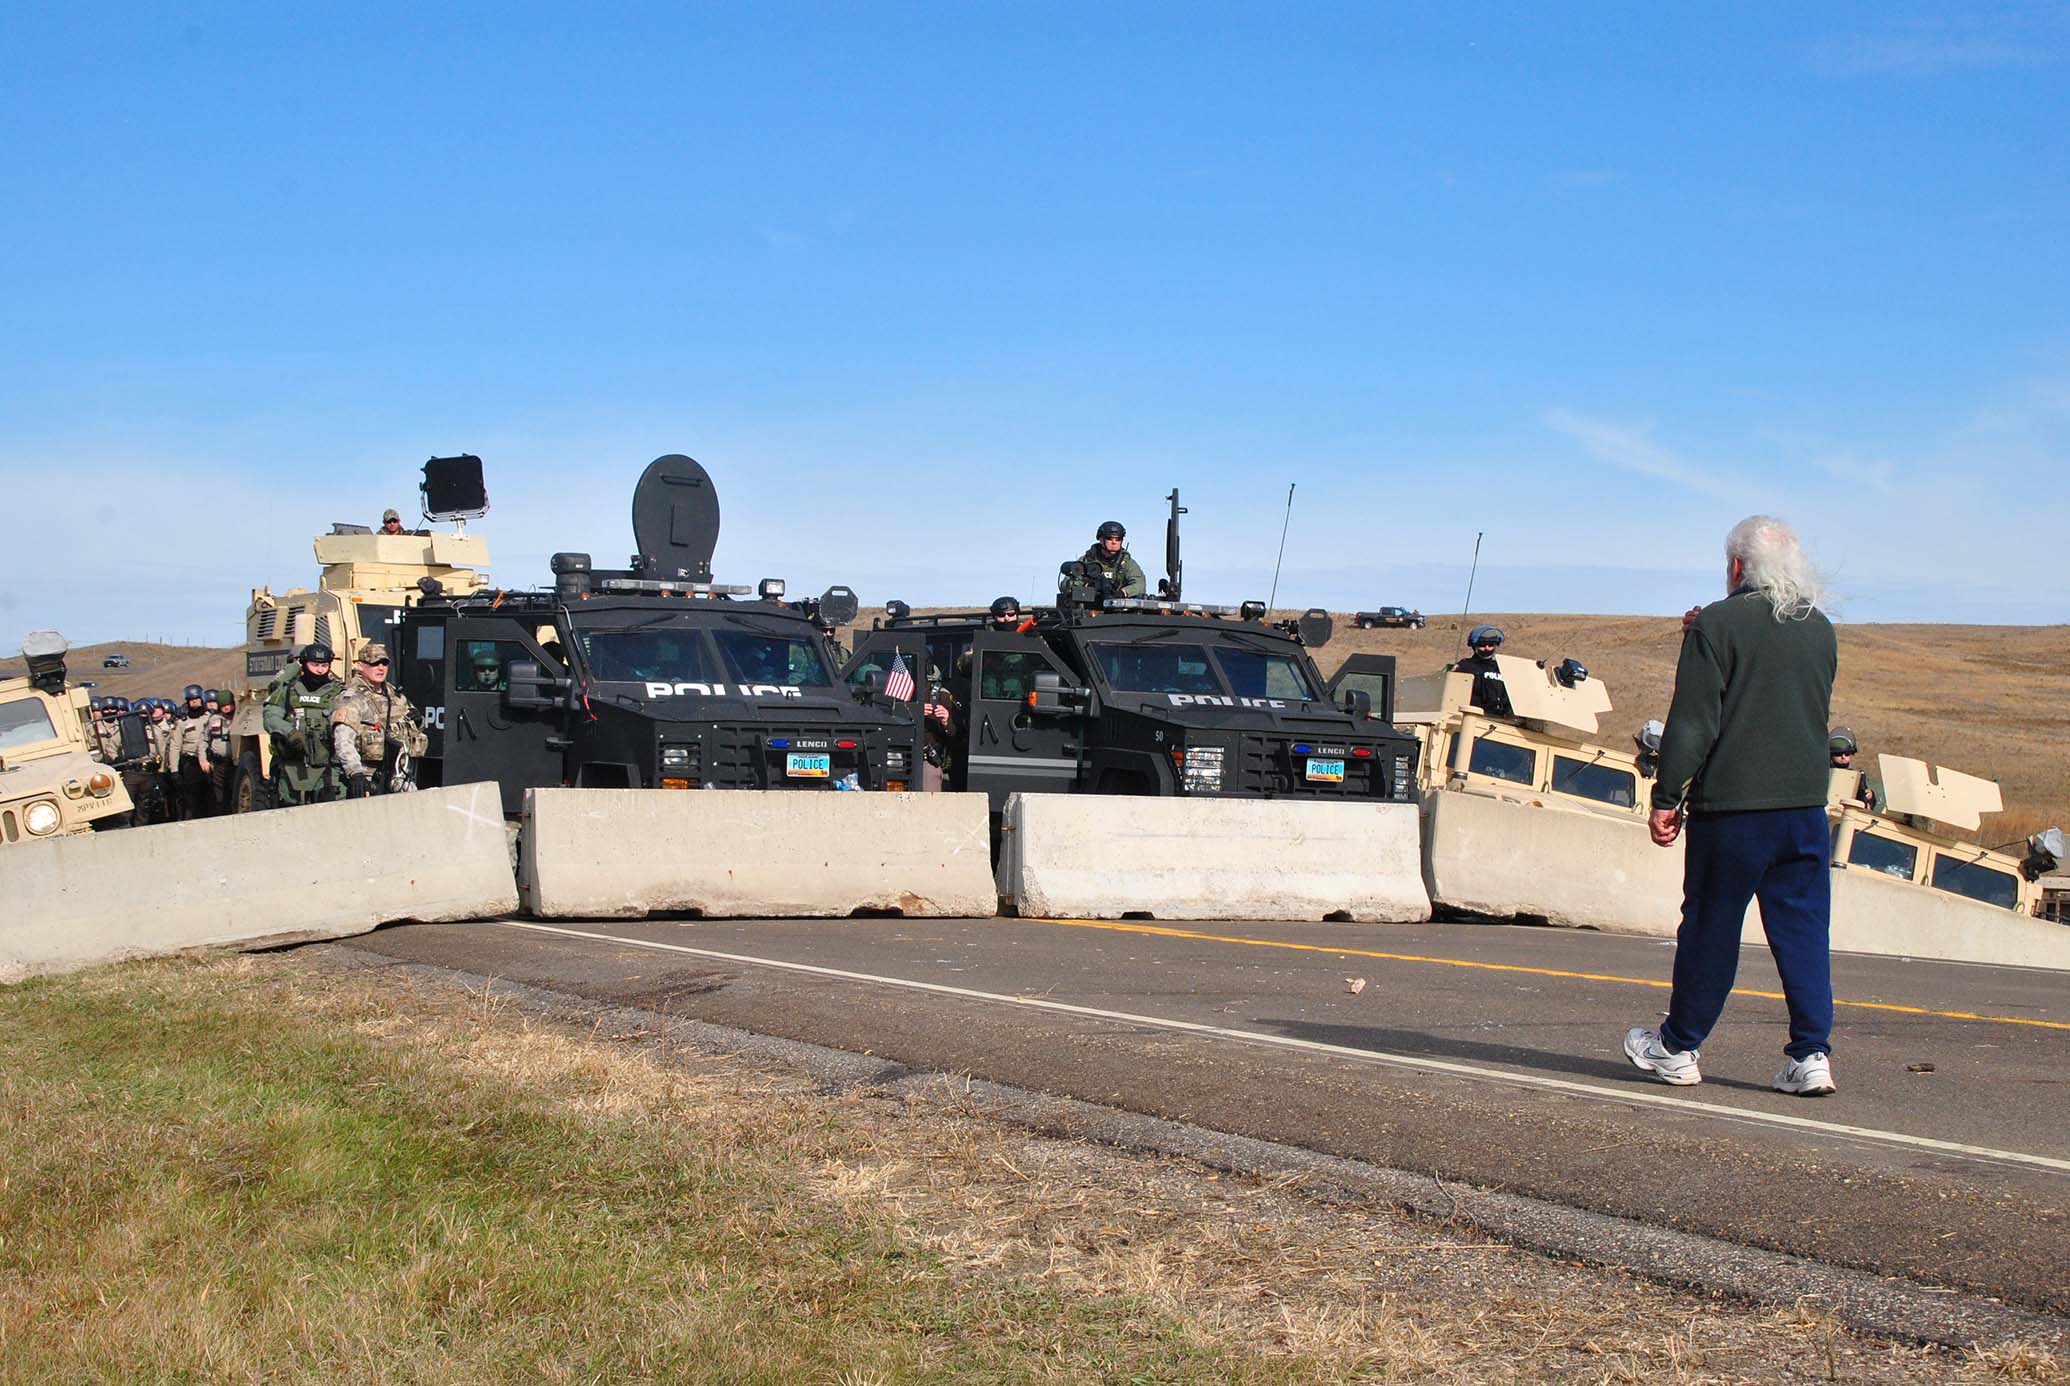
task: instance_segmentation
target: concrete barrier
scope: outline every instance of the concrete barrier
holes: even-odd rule
[[[1965,898],[1859,871],[1833,872],[1832,945],[1835,950],[1990,964],[2070,969],[2070,927],[1979,903]]]
[[[1409,922],[1429,919],[1430,905],[1421,874],[1416,809],[1408,804],[1016,794],[1006,802],[998,870],[999,895],[1022,916],[1112,918],[1138,914],[1164,919],[1321,919],[1339,916],[1363,922]]]
[[[1425,817],[1425,866],[1430,894],[1437,905],[1503,918],[1525,916],[1564,926],[1596,928],[1611,932],[1672,937],[1679,927],[1682,897],[1683,851],[1679,842],[1666,850],[1653,845],[1643,821],[1516,803],[1470,794],[1440,791],[1428,796]],[[1749,915],[1755,941],[1759,941],[1757,915]]]
[[[863,910],[896,910],[911,916],[991,917],[997,906],[990,869],[987,798],[979,794],[554,789],[527,791],[520,850],[520,885],[525,909],[543,917],[638,917],[654,911],[694,911],[707,916],[778,917],[839,917]]]
[[[1680,924],[1683,863],[1681,842],[1665,850],[1652,844],[1643,823],[1449,792],[1430,795],[1425,823],[1425,864],[1434,903],[1499,918],[1525,917],[1619,933],[1673,938]],[[1831,945],[1834,951],[2070,969],[2070,928],[1857,870],[1832,871]],[[1765,947],[1758,903],[1748,910],[1742,942]]]
[[[79,836],[5,848],[0,860],[0,982],[117,960],[222,945],[274,944],[351,935],[397,920],[450,921],[510,913],[517,903],[496,786],[485,784]]]

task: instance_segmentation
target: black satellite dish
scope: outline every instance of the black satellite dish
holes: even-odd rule
[[[633,558],[633,571],[645,578],[709,582],[712,576],[711,561],[720,527],[720,510],[715,488],[703,465],[684,455],[672,454],[656,458],[645,470],[633,494],[632,521],[637,552]]]

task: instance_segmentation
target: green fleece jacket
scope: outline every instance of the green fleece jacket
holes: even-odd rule
[[[1777,621],[1766,595],[1751,588],[1703,608],[1685,634],[1651,802],[1656,810],[1687,805],[1692,813],[1808,807],[1826,804],[1828,783],[1827,722],[1837,662],[1836,638],[1828,619],[1815,609],[1802,619]]]

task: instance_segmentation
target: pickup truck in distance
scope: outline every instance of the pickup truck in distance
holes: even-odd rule
[[[1426,626],[1426,620],[1421,612],[1394,606],[1384,606],[1374,611],[1365,611],[1354,613],[1353,624],[1362,631],[1378,628],[1406,628],[1417,629]]]

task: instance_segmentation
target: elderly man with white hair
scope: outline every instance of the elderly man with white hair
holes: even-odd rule
[[[1653,841],[1666,848],[1686,831],[1684,894],[1668,1016],[1657,1030],[1634,1026],[1625,1036],[1624,1051],[1634,1065],[1673,1085],[1700,1083],[1699,1050],[1720,1017],[1735,978],[1744,915],[1750,900],[1759,899],[1765,932],[1782,981],[1791,1026],[1785,1064],[1772,1083],[1779,1092],[1815,1097],[1835,1091],[1830,1062],[1831,996],[1827,726],[1838,655],[1834,631],[1823,613],[1821,582],[1790,525],[1758,514],[1738,523],[1726,537],[1726,598],[1686,613],[1673,699],[1662,740],[1649,824]]]

